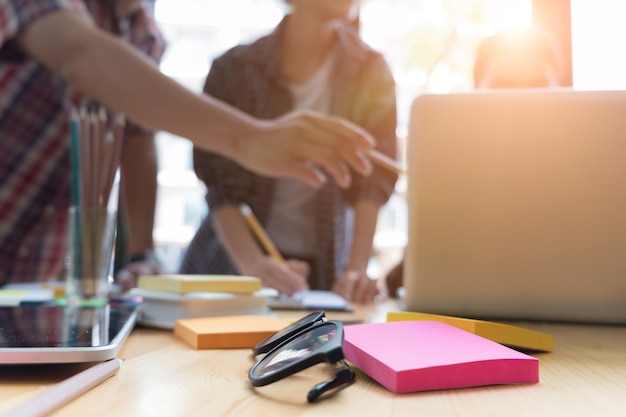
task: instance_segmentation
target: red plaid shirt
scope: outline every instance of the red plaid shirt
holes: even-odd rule
[[[158,60],[163,50],[163,41],[149,13],[143,9],[131,17],[117,18],[112,13],[114,0],[0,0],[0,283],[60,279],[65,256],[69,199],[68,114],[69,104],[68,87],[64,81],[24,53],[14,42],[15,36],[38,19],[50,13],[66,10],[89,16],[103,29],[123,36],[150,56]]]

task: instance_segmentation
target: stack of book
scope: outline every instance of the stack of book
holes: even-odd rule
[[[271,313],[267,303],[268,298],[277,296],[277,292],[272,289],[262,288],[260,279],[256,277],[228,275],[156,275],[152,276],[140,276],[137,287],[130,291],[131,296],[138,296],[143,299],[142,314],[139,323],[148,326],[169,329],[173,329],[177,320],[188,318],[247,315],[265,315]]]

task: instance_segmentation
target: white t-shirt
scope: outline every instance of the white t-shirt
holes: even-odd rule
[[[315,218],[316,208],[314,204],[317,190],[296,179],[288,178],[281,178],[276,181],[271,211],[266,229],[268,234],[275,244],[279,251],[291,254],[310,256],[316,254]],[[330,75],[334,60],[332,52],[313,76],[303,83],[289,85],[294,99],[294,110],[310,110],[325,114],[329,113],[331,96],[329,86]]]

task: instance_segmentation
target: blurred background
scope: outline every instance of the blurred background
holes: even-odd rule
[[[362,39],[384,54],[394,74],[397,83],[399,158],[403,162],[409,110],[412,102],[418,94],[466,91],[473,88],[472,73],[476,49],[483,39],[500,31],[539,25],[551,31],[557,39],[566,62],[563,83],[578,89],[626,89],[626,49],[622,46],[626,35],[626,2],[620,0],[443,0],[361,0],[360,27]],[[167,49],[161,64],[162,72],[194,91],[200,92],[213,59],[234,45],[251,41],[271,31],[287,11],[283,0],[156,0],[149,3],[167,40]],[[191,145],[187,140],[160,132],[156,140],[160,155],[158,182],[159,186],[154,236],[157,254],[168,271],[176,270],[186,247],[206,213],[205,188],[193,173]],[[370,263],[372,277],[383,275],[400,259],[406,242],[407,226],[405,191],[406,178],[400,178],[394,195],[381,212],[375,240],[375,250]]]

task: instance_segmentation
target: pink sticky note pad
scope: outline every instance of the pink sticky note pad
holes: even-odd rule
[[[539,370],[538,359],[442,322],[424,321],[401,321],[352,325],[344,327],[345,336],[343,348],[346,359],[391,391],[397,393],[479,386],[497,384],[534,383],[539,381]]]

